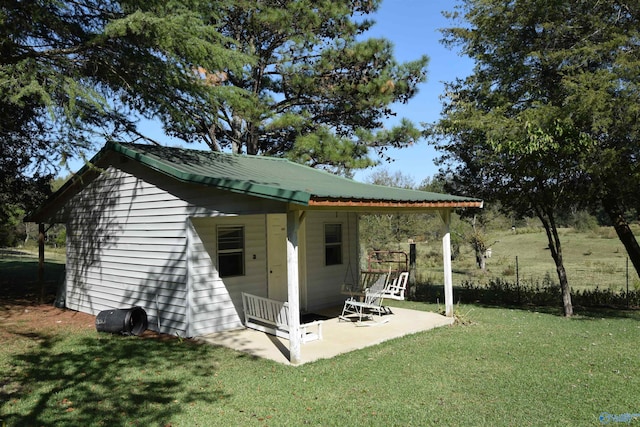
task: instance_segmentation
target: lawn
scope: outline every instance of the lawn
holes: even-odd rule
[[[33,300],[40,296],[42,289],[38,279],[38,263],[37,252],[22,250],[4,249],[0,248],[0,297],[22,298],[26,297]],[[55,295],[57,285],[63,277],[65,266],[64,252],[47,249],[43,275],[45,295],[51,300]]]
[[[599,417],[604,413],[619,417],[640,412],[640,364],[637,360],[637,342],[640,331],[638,312],[595,313],[566,320],[556,313],[468,306],[458,308],[475,323],[437,329],[299,367],[286,366],[254,358],[226,349],[177,339],[161,340],[99,334],[91,328],[69,329],[63,326],[34,331],[19,321],[2,323],[0,332],[6,344],[0,350],[0,418],[7,426],[32,425],[252,426],[433,425],[568,425],[600,425]],[[403,307],[436,311],[436,306],[404,301]]]

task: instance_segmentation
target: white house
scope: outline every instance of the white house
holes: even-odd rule
[[[363,184],[282,159],[133,144],[109,143],[77,174],[28,219],[40,223],[66,223],[67,229],[66,306],[71,309],[93,314],[112,308],[140,306],[149,314],[149,328],[166,333],[193,336],[242,327],[242,292],[289,302],[291,312],[296,314],[343,303],[340,288],[349,269],[358,270],[358,216],[364,212],[412,212],[439,211],[446,225],[452,208],[481,207],[483,201],[472,198]],[[448,232],[443,240],[445,252],[445,292],[447,312],[451,316],[453,307]],[[299,351],[299,342],[291,339],[291,359],[294,363]],[[292,313],[292,330],[296,331],[295,319]]]

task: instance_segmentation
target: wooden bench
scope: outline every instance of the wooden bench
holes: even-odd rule
[[[254,329],[280,337],[290,339],[289,310],[289,303],[261,297],[246,293],[242,293],[245,326]],[[318,320],[300,325],[301,343],[322,339],[322,320]],[[315,332],[310,330],[315,328]]]

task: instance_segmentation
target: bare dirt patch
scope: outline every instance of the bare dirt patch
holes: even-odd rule
[[[14,300],[0,299],[0,342],[9,343],[14,339],[38,335],[44,333],[54,335],[65,333],[72,333],[81,331],[96,330],[95,322],[96,316],[67,309],[58,308],[50,304],[38,304],[23,300]],[[176,336],[161,334],[147,329],[140,337],[145,338],[158,339],[163,341],[176,340]]]
[[[44,332],[56,334],[66,332],[71,332],[95,328],[95,316],[70,310],[57,308],[50,304],[37,304],[22,300],[5,300],[0,302],[0,341],[7,342],[18,335],[23,336],[37,332],[40,333]]]

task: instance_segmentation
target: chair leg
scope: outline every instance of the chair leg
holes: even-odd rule
[[[348,320],[347,316],[352,315],[357,315],[358,319],[358,322],[361,322],[363,317],[365,316],[364,309],[361,305],[357,304],[351,304],[357,302],[354,298],[350,298],[345,301],[342,312],[343,313],[339,316],[339,320]]]
[[[339,320],[345,320],[346,322],[347,318],[346,315],[352,314],[355,313],[351,310],[354,308],[351,306],[350,302],[353,301],[351,297],[345,301],[343,308],[342,313],[339,318]]]

